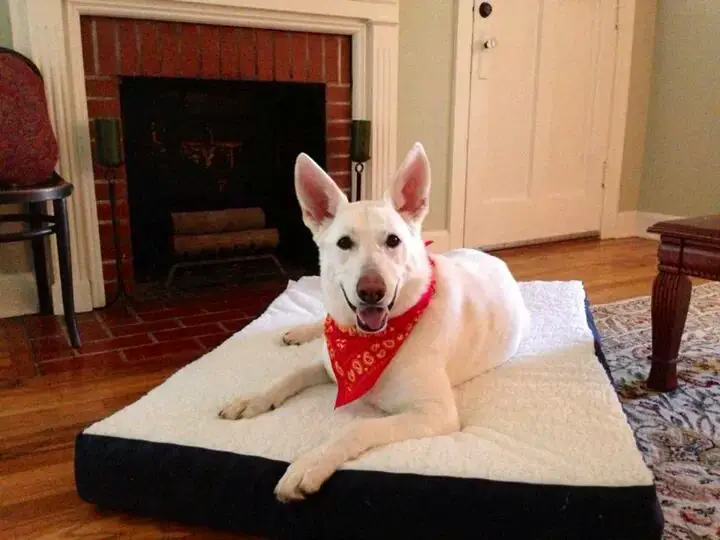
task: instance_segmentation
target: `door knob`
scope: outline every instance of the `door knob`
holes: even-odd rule
[[[482,2],[479,7],[479,13],[481,17],[485,18],[489,17],[492,12],[493,7],[492,6],[489,2]]]
[[[494,38],[490,38],[483,43],[483,48],[486,49],[491,49],[496,47],[497,45],[497,40]]]

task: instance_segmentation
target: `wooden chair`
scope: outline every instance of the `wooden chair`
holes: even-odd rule
[[[81,345],[74,305],[70,247],[66,201],[74,187],[53,171],[58,160],[58,147],[49,118],[41,75],[37,67],[27,58],[12,50],[0,46],[0,205],[9,204],[27,205],[28,212],[0,215],[0,222],[18,222],[27,225],[19,231],[0,233],[0,243],[31,241],[40,312],[53,313],[48,275],[45,236],[56,235],[64,314],[71,343],[78,349]],[[53,215],[46,214],[45,209],[50,201],[53,207]]]
[[[29,227],[17,232],[0,233],[0,244],[21,241],[31,241],[40,312],[48,314],[53,312],[47,268],[47,261],[44,236],[56,234],[64,315],[71,343],[76,349],[82,345],[77,324],[74,303],[72,272],[66,199],[73,192],[73,185],[65,181],[55,173],[51,180],[44,184],[28,188],[10,189],[0,189],[0,204],[27,204],[30,212],[0,215],[0,222],[25,222]],[[49,215],[44,212],[44,206],[48,201],[52,201],[54,215]]]

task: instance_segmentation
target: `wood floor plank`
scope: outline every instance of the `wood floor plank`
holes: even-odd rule
[[[16,376],[15,386],[5,387],[0,383],[0,538],[45,539],[80,538],[132,538],[139,539],[178,538],[238,538],[230,534],[158,520],[99,510],[79,499],[75,490],[73,473],[74,437],[83,428],[131,403],[171,375],[188,357],[149,359],[140,364],[108,368],[87,369],[40,375],[32,364],[21,319],[0,321],[0,381]],[[582,280],[591,301],[596,304],[649,294],[656,271],[657,243],[649,240],[625,239],[609,241],[586,240],[502,250],[495,253],[506,261],[519,280]],[[33,332],[57,333],[57,323],[50,319],[33,321]],[[91,320],[104,319],[101,312]],[[170,311],[173,306],[162,306]]]

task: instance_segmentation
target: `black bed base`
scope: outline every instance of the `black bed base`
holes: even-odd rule
[[[341,470],[334,474],[318,493],[299,503],[280,504],[273,495],[274,486],[286,470],[287,463],[263,458],[176,445],[85,434],[77,436],[75,466],[77,491],[82,499],[105,508],[271,538],[331,539],[335,540],[398,539],[458,540],[462,539],[593,540],[661,540],[664,522],[654,486],[610,487],[544,485],[369,471]],[[589,325],[595,335],[597,357],[609,374],[592,316],[586,304]]]

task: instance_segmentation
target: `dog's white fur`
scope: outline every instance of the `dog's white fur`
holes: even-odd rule
[[[427,310],[374,387],[362,399],[388,413],[386,417],[355,419],[318,447],[294,461],[274,489],[280,501],[299,500],[319,490],[324,482],[342,465],[374,447],[408,439],[452,433],[460,428],[453,387],[505,362],[515,354],[530,319],[517,283],[503,261],[476,250],[457,250],[444,255],[434,255],[437,272],[437,291]],[[319,247],[321,285],[325,309],[341,325],[356,325],[356,316],[343,295],[341,285],[355,307],[360,301],[355,290],[359,278],[370,269],[380,274],[387,285],[388,297],[397,289],[397,296],[389,315],[394,318],[415,304],[429,283],[431,270],[420,227],[429,207],[430,168],[423,146],[416,142],[401,165],[384,200],[350,202],[317,163],[303,153],[296,159],[295,186],[305,222]],[[220,416],[229,419],[250,418],[281,405],[285,400],[307,388],[336,380],[324,346],[322,363],[295,372],[259,395],[237,398],[220,411]],[[295,327],[282,337],[286,345],[301,344],[323,336],[323,322]],[[345,251],[336,245],[342,236],[350,236],[354,248]],[[390,233],[397,235],[401,243],[392,249],[384,243]]]

